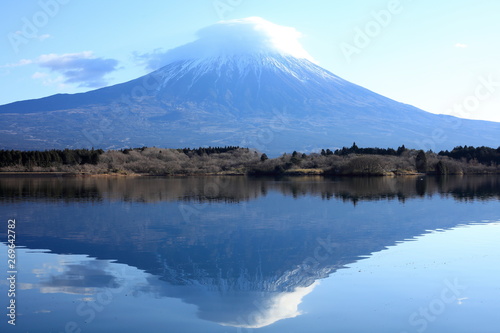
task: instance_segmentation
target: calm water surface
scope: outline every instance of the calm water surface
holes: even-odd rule
[[[1,332],[379,332],[387,333],[434,332],[499,333],[500,286],[500,177],[326,179],[314,178],[269,179],[238,177],[149,178],[50,178],[2,177],[0,181],[1,253],[0,270],[3,277],[0,283]],[[16,281],[16,326],[8,325],[7,219],[16,219],[17,272]]]

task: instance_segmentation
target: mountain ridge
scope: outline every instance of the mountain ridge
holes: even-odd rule
[[[214,37],[206,36],[210,29],[202,33],[201,39],[168,52],[168,64],[142,77],[115,85],[77,94],[59,94],[39,99],[15,102],[0,107],[0,149],[30,149],[91,148],[114,149],[144,146],[158,146],[170,148],[230,145],[254,148],[274,155],[293,150],[308,152],[327,147],[337,148],[350,145],[354,141],[363,146],[389,147],[404,144],[408,147],[436,151],[463,145],[499,147],[500,123],[463,119],[445,115],[435,115],[388,98],[341,78],[312,62],[307,53],[297,44],[276,46],[279,40],[269,32],[254,29],[254,24],[263,24],[261,19],[251,18],[234,23],[223,35],[229,36],[227,41],[218,40],[213,46]],[[237,32],[244,32],[242,39],[234,35],[234,26]]]

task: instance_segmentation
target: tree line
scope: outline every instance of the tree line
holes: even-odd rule
[[[355,143],[350,147],[334,150],[326,149],[308,154],[295,151],[275,158],[271,158],[254,150],[235,146],[188,148],[174,149],[147,147],[104,151],[100,149],[73,149],[36,151],[0,150],[0,171],[12,171],[67,172],[96,174],[103,173],[136,174],[168,175],[177,174],[211,174],[216,173],[249,174],[302,174],[361,175],[379,175],[420,173],[445,175],[446,174],[500,173],[500,147],[496,149],[487,147],[458,146],[451,151],[442,151],[437,154],[431,151],[409,149],[402,145],[396,149],[388,148],[360,148]]]
[[[179,152],[181,152],[188,156],[198,155],[199,156],[205,155],[220,154],[229,152],[242,149],[249,149],[247,148],[242,148],[238,146],[234,146],[214,147],[208,146],[210,147],[188,148],[175,149]],[[128,154],[133,151],[143,152],[148,147],[143,147],[142,148],[138,148],[124,149],[120,150],[123,154]],[[161,154],[161,149],[160,152]]]
[[[477,148],[470,146],[458,146],[451,151],[447,151],[449,150],[439,152],[439,156],[447,156],[457,160],[464,160],[469,162],[474,160],[482,164],[490,165],[500,165],[500,146],[496,149],[482,146]]]
[[[400,146],[396,150],[392,148],[379,148],[377,147],[359,148],[354,141],[354,143],[350,148],[344,147],[341,149],[336,149],[334,152],[329,149],[322,149],[321,155],[326,156],[332,155],[341,156],[346,156],[351,154],[368,155],[396,156],[399,156],[408,150],[404,145]]]
[[[190,156],[194,154],[200,156],[204,155],[220,154],[234,151],[242,149],[247,151],[250,149],[246,148],[242,148],[238,146],[213,147],[209,146],[208,148],[200,147],[201,148],[196,148],[194,149],[190,148],[176,149],[180,152],[183,152],[185,155]]]
[[[101,149],[94,150],[82,149],[71,149],[57,150],[38,151],[1,150],[0,151],[0,167],[21,166],[29,168],[36,167],[47,167],[63,165],[71,165],[69,166],[88,164],[92,164],[96,165],[99,161],[99,156],[105,152]]]

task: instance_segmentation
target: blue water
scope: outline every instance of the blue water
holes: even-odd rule
[[[103,179],[0,178],[0,215],[3,219],[0,270],[7,278],[7,219],[16,219],[16,326],[7,323],[8,285],[6,277],[0,285],[0,300],[4,313],[0,326],[2,332],[378,332],[498,332],[496,315],[500,309],[500,267],[500,181],[498,177],[378,179],[327,179],[319,178],[255,179],[242,177],[157,178]]]

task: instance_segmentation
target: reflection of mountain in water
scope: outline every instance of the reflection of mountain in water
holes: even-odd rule
[[[56,253],[79,253],[102,259],[113,259],[146,271],[160,278],[151,278],[148,290],[162,296],[179,298],[198,307],[201,318],[227,325],[246,327],[261,327],[280,319],[297,316],[300,299],[312,291],[317,281],[362,257],[433,229],[453,227],[460,223],[491,218],[494,214],[483,208],[479,211],[451,200],[441,200],[441,196],[426,200],[411,200],[440,193],[446,198],[450,193],[455,198],[499,198],[499,179],[484,177],[438,179],[428,178],[384,178],[329,180],[301,178],[279,181],[239,177],[201,178],[162,179],[146,178],[130,179],[86,178],[61,181],[57,179],[0,179],[0,211],[4,216],[13,214],[4,209],[14,206],[19,221],[17,232],[22,235],[17,244],[39,249],[49,249]],[[73,266],[71,275],[87,275]],[[399,200],[372,201],[386,198]],[[358,205],[345,204],[345,199]],[[65,283],[60,278],[53,283]]]

